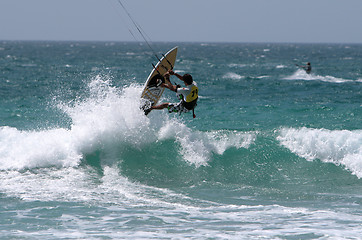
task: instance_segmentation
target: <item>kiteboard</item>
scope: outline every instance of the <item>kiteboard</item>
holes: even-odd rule
[[[165,54],[153,68],[144,85],[144,88],[141,95],[141,109],[146,110],[157,104],[162,95],[164,91],[164,87],[161,87],[161,83],[165,81],[163,75],[169,70],[173,69],[176,58],[177,52],[177,47],[174,47]],[[145,111],[146,115],[151,111]]]

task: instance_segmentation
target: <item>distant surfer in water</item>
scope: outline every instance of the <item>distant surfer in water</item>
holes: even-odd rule
[[[188,112],[192,110],[193,112],[193,116],[195,119],[194,108],[196,107],[198,98],[198,90],[197,83],[195,82],[190,74],[185,74],[182,76],[176,73],[172,70],[170,70],[164,74],[165,79],[166,79],[165,83],[162,83],[161,86],[169,89],[172,91],[176,92],[177,96],[180,98],[180,102],[175,104],[169,103],[164,103],[157,105],[153,106],[145,111],[146,116],[152,109],[161,109],[168,108],[169,113],[173,112],[184,113]],[[172,85],[169,79],[170,75],[174,75],[184,82],[185,86],[184,88],[179,85]]]
[[[295,65],[297,66],[304,69],[308,75],[309,73],[310,75],[312,68],[311,67],[311,63],[309,62],[305,65]]]

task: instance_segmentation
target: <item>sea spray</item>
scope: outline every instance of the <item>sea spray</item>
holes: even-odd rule
[[[196,166],[207,165],[213,153],[222,155],[225,150],[231,147],[240,148],[248,148],[255,138],[255,134],[226,131],[201,132],[188,127],[178,116],[155,110],[148,119],[139,108],[141,87],[134,85],[126,86],[120,89],[114,87],[107,76],[96,75],[88,84],[88,97],[68,103],[59,103],[58,107],[71,119],[70,129],[62,128],[27,131],[21,131],[14,128],[4,127],[0,129],[0,137],[4,143],[0,149],[0,169],[18,169],[55,166],[62,167],[77,166],[87,154],[91,154],[99,150],[108,155],[112,156],[119,155],[123,147],[131,146],[140,148],[159,140],[171,139],[181,145],[178,151],[184,160]]]
[[[297,70],[295,73],[290,76],[284,78],[284,79],[289,80],[296,80],[315,81],[319,81],[333,83],[347,83],[354,82],[354,81],[358,82],[358,80],[345,79],[332,76],[328,75],[324,76],[316,73],[307,74],[304,70]]]
[[[84,99],[79,99],[75,102],[57,105],[71,118],[71,124],[70,129],[62,128],[39,130],[23,131],[13,128],[4,126],[0,130],[0,137],[2,144],[0,151],[0,165],[1,169],[17,169],[54,166],[77,166],[84,156],[84,154],[91,153],[97,150],[111,146],[120,141],[129,142],[136,145],[148,140],[139,133],[148,129],[149,121],[139,109],[139,88],[131,87],[125,89],[121,91],[111,86],[107,78],[96,76],[89,84],[89,97]]]
[[[71,131],[66,129],[58,129],[38,131],[23,131],[8,127],[2,127],[0,130],[0,139],[1,143],[0,152],[0,170],[15,169],[20,170],[26,168],[46,167],[51,166],[76,166],[81,159],[81,152],[79,152],[72,138]]]

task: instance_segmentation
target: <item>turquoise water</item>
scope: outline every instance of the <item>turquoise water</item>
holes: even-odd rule
[[[153,47],[160,55],[175,46],[179,46],[175,70],[179,73],[191,73],[199,86],[200,96],[195,119],[189,114],[169,114],[165,111],[152,111],[147,118],[138,108],[143,84],[157,60],[146,45],[134,43],[76,42],[3,42],[0,47],[0,239],[7,239],[296,239],[359,239],[362,234],[362,131],[361,127],[362,111],[362,45],[350,44],[308,44],[154,43]],[[294,65],[311,62],[313,70],[310,76]],[[168,90],[163,96],[162,101],[176,102],[176,95]]]

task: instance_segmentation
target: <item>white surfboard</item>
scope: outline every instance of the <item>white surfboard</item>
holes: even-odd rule
[[[148,77],[141,95],[142,101],[141,105],[141,109],[147,109],[157,104],[164,91],[164,88],[160,86],[162,80],[162,76],[169,70],[173,69],[175,63],[177,52],[177,47],[175,47],[168,51],[160,60],[155,66]]]

